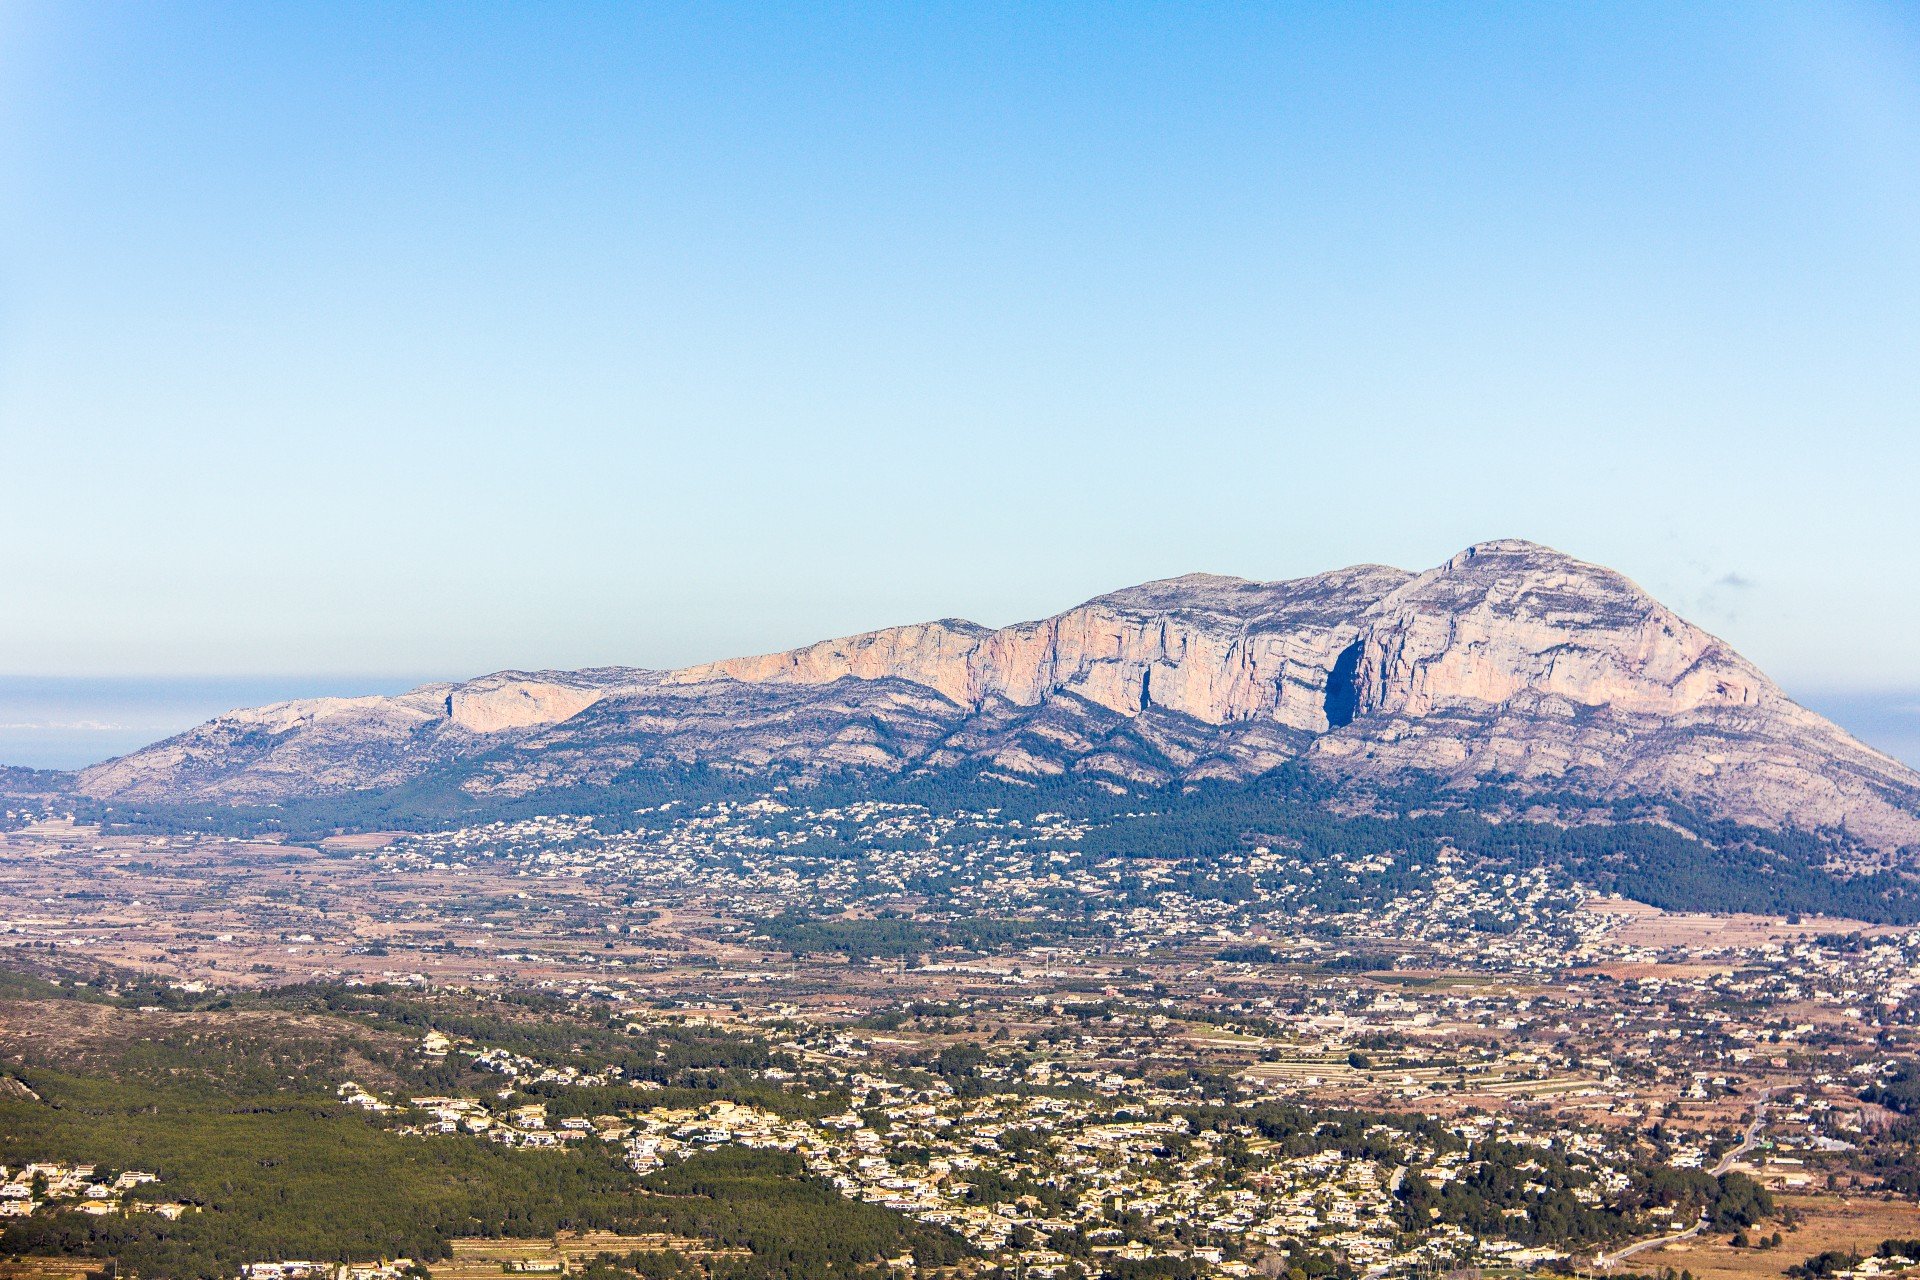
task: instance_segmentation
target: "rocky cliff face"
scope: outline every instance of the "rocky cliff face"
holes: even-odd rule
[[[1469,548],[1440,567],[1405,582],[1369,613],[1354,661],[1354,713],[1423,716],[1449,706],[1498,706],[1524,696],[1632,714],[1672,717],[1706,706],[1738,706],[1783,699],[1763,676],[1718,640],[1681,620],[1620,575],[1522,542],[1493,542]]]
[[[1316,733],[1328,728],[1324,693],[1334,656],[1355,631],[1355,619],[1409,579],[1405,571],[1366,565],[1291,582],[1269,584],[1198,574],[1115,592],[1045,620],[990,631],[965,622],[943,622],[881,631],[767,656],[731,660],[672,673],[670,682],[693,684],[729,679],[743,682],[822,685],[846,678],[906,680],[933,689],[959,706],[976,713],[993,700],[1033,708],[1066,694],[1126,717],[1157,708],[1214,725],[1261,720]]]
[[[1526,542],[1504,541],[1475,546],[1390,593],[1370,613],[1340,665],[1351,664],[1350,682],[1336,670],[1328,692],[1341,728],[1314,741],[1308,756],[1329,769],[1369,776],[1419,772],[1464,783],[1491,775],[1559,784],[1608,796],[1674,796],[1717,815],[1772,826],[1847,830],[1863,842],[1889,848],[1920,842],[1920,776],[1789,700],[1775,684],[1723,642],[1675,615],[1621,575]]]
[[[1298,757],[1329,773],[1377,780],[1424,773],[1464,786],[1491,776],[1605,796],[1669,796],[1726,818],[1811,829],[1843,827],[1876,848],[1920,844],[1920,777],[1797,705],[1725,644],[1674,615],[1622,576],[1526,541],[1480,543],[1425,574],[1367,565],[1276,584],[1198,574],[1121,590],[1047,619],[994,630],[948,619],[674,671],[508,672],[388,698],[313,700],[236,713],[82,775],[82,788],[98,798],[261,800],[397,784],[430,769],[454,769],[474,794],[512,794],[603,783],[626,770],[687,761],[803,773],[981,766],[1010,775],[1082,774],[1107,786],[1253,776]]]

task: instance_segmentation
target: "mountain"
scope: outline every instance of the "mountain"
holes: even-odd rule
[[[258,803],[404,786],[426,777],[449,779],[470,797],[514,797],[611,785],[649,771],[696,765],[801,778],[855,771],[975,769],[1012,779],[1070,774],[1110,788],[1254,777],[1294,760],[1325,776],[1383,785],[1417,779],[1467,789],[1491,780],[1522,793],[1667,800],[1714,818],[1810,832],[1841,832],[1858,846],[1889,851],[1920,844],[1920,776],[1797,704],[1726,644],[1675,615],[1622,575],[1523,540],[1478,543],[1423,574],[1369,564],[1274,584],[1198,574],[1126,588],[1042,620],[993,629],[954,619],[892,628],[782,652],[662,672],[628,668],[504,673],[382,697],[296,701],[234,713],[79,775],[79,791],[100,801]]]

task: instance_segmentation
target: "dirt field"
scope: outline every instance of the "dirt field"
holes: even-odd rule
[[[1828,1249],[1855,1249],[1870,1255],[1883,1238],[1920,1238],[1920,1205],[1871,1198],[1824,1196],[1779,1196],[1780,1204],[1792,1207],[1799,1219],[1798,1230],[1786,1233],[1782,1247],[1768,1250],[1730,1248],[1726,1236],[1702,1237],[1682,1244],[1638,1254],[1625,1265],[1635,1271],[1649,1274],[1667,1268],[1692,1271],[1699,1280],[1781,1280],[1785,1268]]]
[[[320,848],[330,850],[363,851],[383,848],[391,844],[404,833],[394,832],[364,832],[324,837],[319,843]]]
[[[522,1274],[556,1274],[548,1268],[557,1262],[571,1270],[578,1270],[588,1260],[601,1253],[624,1254],[629,1252],[671,1250],[693,1257],[746,1256],[744,1250],[716,1250],[695,1239],[660,1234],[620,1235],[609,1232],[564,1233],[554,1238],[465,1239],[452,1242],[452,1258],[430,1267],[434,1280],[494,1280],[509,1273],[514,1264],[532,1264],[536,1269]]]
[[[1780,917],[1746,914],[1671,913],[1632,900],[1589,899],[1584,909],[1597,914],[1626,917],[1628,921],[1615,937],[1624,944],[1656,948],[1673,947],[1702,950],[1723,947],[1753,947],[1773,943],[1785,943],[1811,935],[1868,931],[1876,933],[1899,933],[1903,930],[1829,917],[1811,917],[1793,925]]]
[[[109,1270],[109,1264],[99,1259],[36,1257],[26,1257],[15,1260],[0,1259],[0,1280],[85,1280],[91,1276],[105,1276]]]

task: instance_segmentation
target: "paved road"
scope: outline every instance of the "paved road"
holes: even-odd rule
[[[1721,1176],[1728,1172],[1735,1161],[1757,1145],[1764,1122],[1766,1109],[1772,1088],[1762,1090],[1755,1102],[1753,1116],[1740,1144],[1723,1155],[1711,1171],[1714,1176]]]
[[[1625,1247],[1611,1254],[1601,1254],[1596,1257],[1596,1265],[1609,1268],[1641,1252],[1686,1240],[1698,1235],[1707,1227],[1707,1221],[1704,1217],[1690,1228],[1675,1234],[1647,1239]]]
[[[1715,1178],[1726,1174],[1739,1157],[1753,1149],[1758,1143],[1764,1124],[1766,1107],[1772,1088],[1762,1090],[1755,1102],[1753,1115],[1740,1143],[1722,1155],[1710,1172]],[[1705,1216],[1691,1227],[1678,1233],[1640,1241],[1609,1254],[1603,1253],[1596,1256],[1596,1266],[1609,1268],[1639,1253],[1695,1237],[1708,1226]]]

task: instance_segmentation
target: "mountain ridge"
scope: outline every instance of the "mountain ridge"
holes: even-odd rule
[[[1920,844],[1920,776],[1797,704],[1722,640],[1680,618],[1621,574],[1521,539],[1477,543],[1424,573],[1364,564],[1277,583],[1198,573],[1120,588],[1048,617],[994,629],[958,618],[911,624],[674,670],[503,671],[387,697],[303,700],[238,711],[79,774],[78,790],[100,801],[258,803],[400,785],[430,770],[453,770],[470,796],[518,796],[602,785],[636,770],[696,764],[797,775],[978,768],[1010,778],[1076,775],[1105,788],[1248,779],[1295,760],[1336,777],[1378,782],[1418,775],[1467,788],[1495,778],[1524,787],[1571,789],[1601,797],[1671,797],[1716,816],[1771,827],[1834,832],[1881,852]]]

